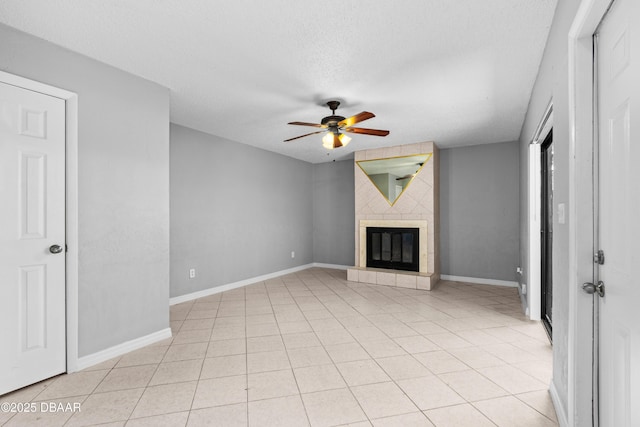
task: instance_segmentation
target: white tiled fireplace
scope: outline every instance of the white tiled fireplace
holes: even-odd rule
[[[438,150],[433,142],[420,143],[355,152],[354,172],[355,176],[355,255],[356,265],[348,270],[347,280],[367,283],[430,290],[436,285],[439,279],[438,180]],[[415,272],[374,268],[368,268],[366,264],[366,227],[386,227],[419,228],[419,271]],[[359,166],[355,162],[359,161],[408,156],[417,154],[431,154],[431,156],[394,204],[389,203]]]

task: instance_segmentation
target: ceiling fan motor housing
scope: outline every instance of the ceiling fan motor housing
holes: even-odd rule
[[[327,116],[322,119],[321,122],[322,125],[328,125],[326,126],[331,127],[333,126],[337,127],[337,124],[342,121],[345,120],[345,117],[337,115],[330,115],[332,116]]]
[[[335,115],[335,111],[341,103],[338,101],[333,100],[326,103],[332,111],[332,115],[324,117],[321,121],[321,125],[327,125],[330,131],[336,133],[338,130],[338,123],[346,119],[344,116]]]

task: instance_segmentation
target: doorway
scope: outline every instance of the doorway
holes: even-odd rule
[[[14,119],[5,123],[5,127],[14,129],[15,138],[10,136],[11,131],[5,128],[3,149],[17,150],[16,155],[3,160],[14,161],[10,168],[3,168],[4,182],[15,182],[6,191],[18,193],[4,200],[14,200],[2,207],[8,221],[3,221],[3,228],[8,228],[15,223],[3,239],[19,239],[40,247],[36,250],[34,262],[19,265],[3,256],[3,283],[18,283],[18,297],[23,304],[11,309],[12,315],[18,314],[23,320],[29,318],[31,322],[24,322],[3,336],[3,347],[13,335],[18,337],[21,348],[13,351],[25,353],[29,356],[20,357],[19,363],[27,362],[35,354],[49,347],[49,333],[55,323],[63,326],[56,328],[59,337],[54,369],[45,368],[49,363],[38,364],[36,369],[27,369],[27,374],[34,377],[18,379],[11,373],[0,382],[4,392],[43,379],[60,371],[70,373],[78,370],[78,132],[78,97],[75,93],[2,71],[0,71],[0,86],[14,94],[13,101],[3,95],[3,102],[8,103],[5,116],[13,110]],[[50,314],[39,305],[46,301],[52,291],[49,287],[49,270],[61,272],[62,281],[55,296],[63,304],[55,310],[55,320],[49,322]],[[55,201],[48,197],[49,191],[56,196],[55,228],[46,221],[49,204]],[[54,153],[50,153],[46,143],[38,145],[38,141],[48,141],[55,133],[56,140]],[[7,247],[12,257],[17,256],[17,243]],[[5,358],[15,361],[16,357],[3,349],[3,367]],[[55,179],[49,180],[49,171],[56,170]],[[9,144],[10,138],[23,140]],[[47,266],[48,261],[53,261],[56,266]],[[6,293],[16,293],[5,286]],[[52,104],[56,113],[48,112]],[[37,107],[39,102],[44,102],[42,108]],[[8,312],[2,311],[3,316],[9,316]],[[11,281],[4,281],[5,275]]]
[[[630,107],[637,99],[637,79],[629,78],[637,73],[637,62],[629,59],[638,57],[639,33],[634,30],[640,22],[640,5],[637,1],[583,0],[569,32],[569,136],[570,189],[569,270],[568,391],[567,425],[638,425],[640,415],[637,406],[633,406],[640,382],[632,361],[639,359],[638,310],[633,306],[638,297],[638,280],[636,275],[620,280],[627,273],[628,257],[637,255],[638,229],[637,221],[628,221],[637,210],[639,193],[632,186],[638,179],[638,169],[631,163],[639,153],[637,144],[625,145],[638,122],[638,110]],[[599,280],[605,283],[604,297],[589,295],[585,290],[597,291]],[[594,36],[598,32],[597,52],[594,48]],[[628,147],[630,156],[619,156]],[[617,181],[624,184],[619,188],[610,184]],[[598,253],[599,248],[605,252],[602,261]],[[595,352],[593,340],[599,341]],[[635,245],[624,250],[628,242]]]
[[[546,204],[551,214],[553,210],[551,202],[547,205],[542,194],[543,168],[543,144],[547,141],[547,149],[552,139],[551,132],[553,128],[553,100],[550,100],[538,126],[529,145],[528,168],[528,185],[529,205],[527,223],[528,221],[528,261],[527,274],[525,278],[528,282],[528,287],[521,292],[527,294],[525,312],[530,320],[542,320],[543,314],[542,303],[543,295],[542,291],[543,255],[543,223],[542,218],[546,216],[543,212]],[[550,250],[552,241],[548,242]],[[551,270],[548,270],[550,279]],[[548,312],[552,312],[550,306]]]
[[[640,313],[637,309],[637,303],[640,298],[640,282],[637,273],[640,257],[640,227],[637,216],[640,205],[640,192],[637,185],[640,180],[640,172],[636,164],[640,151],[633,137],[640,129],[640,112],[632,106],[640,100],[640,85],[637,80],[640,67],[636,60],[640,52],[640,36],[635,30],[640,22],[640,5],[637,0],[615,0],[600,24],[594,36],[596,83],[595,87],[597,128],[594,147],[596,166],[594,176],[597,183],[594,193],[595,241],[594,273],[592,281],[582,288],[593,297],[596,310],[597,328],[594,341],[594,352],[597,357],[596,386],[594,392],[597,404],[595,420],[604,426],[634,426],[640,424],[640,411],[637,406],[640,377],[636,368],[640,357]]]
[[[541,274],[540,272],[541,284],[541,319],[550,341],[552,341],[552,324],[553,278],[552,264],[553,256],[553,174],[553,130],[551,129],[542,144],[540,153],[541,157],[541,180],[540,223],[541,227],[540,231]]]
[[[3,112],[3,119],[0,123],[0,133],[2,140],[0,147],[1,186],[0,193],[4,202],[0,210],[0,279],[4,285],[0,288],[0,322],[4,325],[3,344],[0,353],[0,395],[64,372],[66,367],[65,336],[65,137],[64,100],[0,82],[0,107]]]

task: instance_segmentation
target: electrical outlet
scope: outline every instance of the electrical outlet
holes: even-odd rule
[[[525,295],[526,295],[527,291],[527,286],[526,284],[522,284],[521,288],[522,290],[522,294]]]
[[[192,279],[196,277],[196,272],[195,268],[193,268],[189,270],[189,278]]]
[[[291,251],[291,257],[292,259],[295,258],[295,251]]]

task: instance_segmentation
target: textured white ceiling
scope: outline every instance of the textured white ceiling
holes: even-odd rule
[[[557,0],[326,0],[321,2],[305,0],[231,1],[191,0],[4,0],[0,1],[0,22],[158,83],[171,89],[171,121],[239,142],[315,163],[348,158],[353,151],[433,140],[441,147],[448,147],[510,141],[518,138]],[[354,134],[350,146],[329,152],[322,147],[320,134],[283,144],[282,140],[310,132],[315,128],[286,125],[290,121],[318,122],[331,111],[323,103],[333,98],[343,102],[336,114],[350,116],[365,110],[377,115],[358,126],[391,130],[386,138]]]

